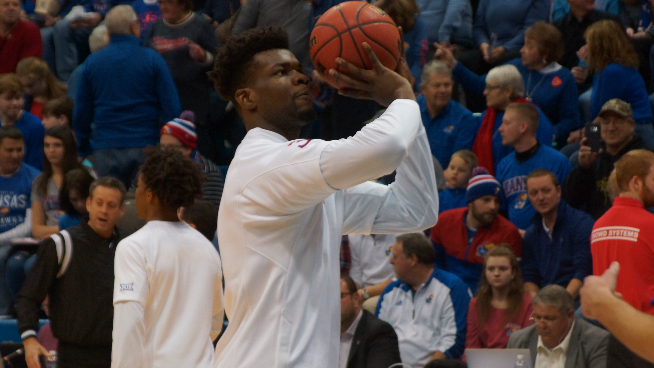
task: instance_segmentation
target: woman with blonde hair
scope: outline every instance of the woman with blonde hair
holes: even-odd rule
[[[472,299],[469,305],[467,321],[466,348],[491,348],[502,349],[507,347],[511,333],[531,325],[530,319],[533,309],[530,296],[524,292],[522,279],[518,265],[517,259],[509,246],[505,244],[498,244],[489,250],[484,257],[484,262],[480,285],[476,297]]]
[[[630,104],[636,125],[635,134],[639,136],[647,146],[654,147],[654,129],[652,125],[653,117],[645,83],[638,71],[639,58],[627,36],[619,24],[611,20],[604,20],[595,23],[586,30],[585,34],[588,54],[586,62],[590,71],[594,73],[593,84],[590,101],[591,120],[597,117],[602,106],[608,101],[615,98],[622,100]]]
[[[17,66],[16,73],[24,87],[26,93],[24,105],[25,110],[42,119],[43,119],[42,108],[49,100],[58,98],[66,95],[67,86],[65,84],[58,82],[50,70],[46,62],[39,58],[35,57],[30,57],[20,61]]]

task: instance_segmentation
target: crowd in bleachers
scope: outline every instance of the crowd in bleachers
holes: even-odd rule
[[[586,276],[602,273],[596,257],[607,267],[605,254],[590,243],[594,223],[612,209],[614,197],[627,192],[652,213],[654,194],[642,150],[654,151],[654,0],[377,0],[372,2],[388,13],[403,30],[407,63],[434,161],[440,194],[439,223],[427,232],[434,254],[420,250],[420,239],[382,235],[345,235],[341,247],[341,270],[357,283],[357,303],[392,325],[397,334],[401,359],[413,367],[441,366],[431,360],[465,360],[464,348],[504,348],[529,343],[529,335],[509,340],[514,332],[535,324],[538,331],[558,318],[570,322],[561,337],[572,335],[572,325],[592,329],[568,312],[579,307],[579,291]],[[24,279],[35,263],[36,243],[85,220],[88,188],[95,177],[113,176],[133,190],[148,144],[174,149],[195,160],[207,178],[204,199],[219,208],[225,171],[246,131],[233,103],[220,98],[209,75],[218,49],[230,36],[252,28],[278,24],[288,33],[291,49],[309,76],[318,119],[301,130],[303,138],[331,140],[350,137],[383,110],[376,102],[340,96],[324,83],[311,64],[308,37],[318,17],[341,0],[45,0],[0,0],[0,318],[15,318],[14,304]],[[423,308],[426,318],[448,319],[448,327],[434,320],[423,326],[402,312],[389,306],[425,294],[428,305],[444,289],[456,296],[436,299],[439,308]],[[641,305],[634,295],[634,308],[653,313],[654,266],[641,264],[654,259],[654,246],[644,258],[630,260],[644,273],[631,275],[643,288]],[[557,346],[541,335],[537,356],[550,358]],[[622,174],[613,169],[617,162],[634,159],[646,168],[639,171],[626,164]],[[625,172],[641,179],[639,190],[631,188]],[[560,285],[575,303],[559,296],[549,285]],[[654,243],[643,231],[637,241],[650,246]],[[419,289],[431,279],[444,288]],[[619,355],[625,361],[644,366],[648,363]],[[556,312],[549,320],[542,314],[554,306]],[[378,179],[386,184],[394,181],[391,175]],[[605,348],[604,357],[619,350]],[[499,269],[505,276],[490,277]]]

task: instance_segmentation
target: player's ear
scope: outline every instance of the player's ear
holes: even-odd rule
[[[244,110],[250,111],[256,108],[256,92],[249,88],[243,88],[235,91],[235,99],[239,106]]]

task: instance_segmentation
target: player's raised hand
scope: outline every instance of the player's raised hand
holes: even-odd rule
[[[435,58],[441,61],[447,65],[451,69],[455,68],[457,61],[450,49],[436,42],[432,44],[436,47]]]
[[[371,60],[372,65],[372,69],[368,70],[359,68],[341,58],[336,59],[337,64],[346,70],[349,76],[336,70],[332,69],[327,72],[339,82],[339,94],[351,97],[369,99],[374,100],[383,106],[387,106],[396,99],[411,99],[415,101],[415,96],[411,86],[407,79],[395,72],[383,66],[369,45],[365,41],[362,45]]]

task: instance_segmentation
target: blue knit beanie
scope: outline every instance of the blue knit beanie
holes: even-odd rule
[[[466,195],[466,204],[478,198],[488,195],[494,195],[501,199],[501,186],[497,179],[488,173],[486,169],[482,167],[476,167],[472,173],[473,177],[469,180]]]

